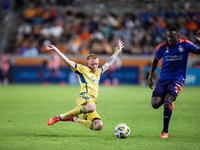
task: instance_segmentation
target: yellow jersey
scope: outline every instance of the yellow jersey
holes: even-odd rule
[[[95,73],[93,73],[89,67],[85,65],[80,64],[76,64],[75,67],[75,69],[72,69],[74,72],[78,74],[79,82],[81,86],[81,93],[87,93],[91,95],[95,98],[98,96],[99,86],[100,77],[102,73],[103,69],[102,67],[99,67]]]

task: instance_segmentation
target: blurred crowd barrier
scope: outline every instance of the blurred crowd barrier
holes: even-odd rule
[[[75,73],[72,72],[71,69],[64,64],[63,61],[59,60],[59,64],[58,69],[60,72],[59,77],[54,74],[54,76],[50,77],[56,70],[52,72],[49,71],[49,65],[53,58],[46,55],[45,56],[35,57],[37,58],[29,57],[12,56],[11,60],[12,64],[12,83],[39,83],[52,82],[56,83],[63,82],[71,84],[78,84],[78,79]],[[118,84],[148,84],[145,82],[146,78],[147,69],[151,63],[153,56],[149,57],[132,57],[124,56],[120,58],[121,65],[113,70],[111,70],[111,76],[109,71],[104,73],[101,78],[100,83],[106,83],[104,84],[111,83],[107,79],[111,80],[118,79]],[[188,76],[185,84],[192,85],[200,85],[200,81],[199,75],[200,67],[199,63],[200,57],[189,57],[188,62]],[[69,56],[68,58],[73,61],[82,64],[86,64],[86,56],[79,57]],[[109,56],[99,56],[100,61],[99,64],[101,66],[105,63]],[[159,61],[157,72],[159,74],[161,66],[161,61]]]

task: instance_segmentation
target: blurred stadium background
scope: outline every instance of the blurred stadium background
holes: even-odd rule
[[[78,84],[77,76],[57,57],[52,53],[45,51],[44,44],[49,43],[56,45],[68,58],[78,63],[86,64],[86,56],[90,53],[96,53],[100,58],[100,65],[102,65],[115,49],[117,40],[121,38],[125,43],[124,51],[120,55],[116,62],[108,72],[103,75],[100,82],[106,85],[115,84],[146,84],[146,78],[148,73],[148,69],[156,49],[157,44],[165,40],[166,29],[171,25],[177,25],[180,29],[181,38],[185,38],[199,45],[193,36],[200,27],[200,13],[199,11],[200,1],[196,0],[154,0],[156,1],[148,0],[75,0],[1,0],[0,23],[0,54],[1,58],[0,63],[0,72],[1,84],[16,83],[40,83],[47,84],[51,83],[70,84]],[[200,57],[196,55],[190,55],[188,61],[186,85],[200,85]],[[155,78],[159,77],[160,66],[155,74]]]

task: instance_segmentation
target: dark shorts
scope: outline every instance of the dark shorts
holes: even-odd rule
[[[154,90],[153,93],[152,97],[161,97],[163,100],[167,94],[169,94],[173,96],[175,100],[176,98],[180,93],[182,91],[183,83],[182,81],[176,80],[170,80],[166,81],[158,81]]]

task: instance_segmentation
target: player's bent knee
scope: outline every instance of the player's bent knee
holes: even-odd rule
[[[161,98],[157,98],[153,97],[151,101],[151,104],[154,109],[158,109],[162,104],[163,102]]]
[[[152,102],[152,106],[154,109],[158,109],[160,106],[160,104],[156,103],[153,101]]]
[[[95,126],[95,130],[98,131],[103,129],[103,125],[104,124]]]
[[[96,105],[93,103],[91,102],[87,104],[87,111],[90,113],[95,111],[96,109]]]
[[[95,130],[98,131],[103,129],[103,122],[100,120],[96,120],[94,121],[95,123]]]
[[[155,104],[151,106],[155,109],[158,109],[159,107],[159,106]]]

